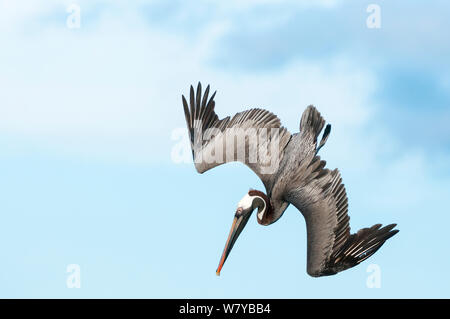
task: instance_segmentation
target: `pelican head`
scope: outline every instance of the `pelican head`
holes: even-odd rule
[[[253,211],[258,208],[257,218],[260,223],[263,219],[266,212],[270,206],[270,202],[266,195],[262,192],[255,190],[250,190],[239,202],[236,211],[231,228],[228,238],[225,245],[219,265],[215,274],[219,275],[224,264],[235,242],[247,223]]]

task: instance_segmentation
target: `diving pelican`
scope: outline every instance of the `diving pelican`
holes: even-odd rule
[[[194,163],[197,171],[201,173],[226,162],[237,161],[242,162],[255,172],[264,184],[266,192],[251,189],[238,204],[227,241],[224,248],[216,274],[220,275],[221,270],[233,246],[249,219],[253,211],[257,208],[257,222],[262,225],[270,225],[279,219],[290,204],[294,205],[305,217],[307,232],[307,273],[314,277],[332,275],[357,265],[371,256],[390,238],[399,231],[393,229],[397,224],[391,224],[384,227],[379,223],[369,228],[364,228],[353,234],[350,233],[347,196],[339,171],[326,169],[326,162],[317,155],[319,150],[326,142],[331,130],[330,123],[326,126],[319,144],[317,140],[325,124],[324,120],[316,108],[310,104],[301,116],[299,132],[291,135],[281,124],[277,116],[267,110],[255,108],[238,113],[232,117],[219,118],[215,112],[215,91],[208,100],[211,86],[208,85],[203,95],[200,81],[196,93],[191,85],[189,101],[182,94],[182,101],[188,128]],[[234,143],[235,139],[242,142],[240,150]]]

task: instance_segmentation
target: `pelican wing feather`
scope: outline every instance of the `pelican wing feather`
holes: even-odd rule
[[[198,172],[203,173],[214,167],[228,162],[239,161],[251,168],[260,177],[267,189],[273,179],[283,155],[283,151],[290,139],[291,135],[282,125],[278,117],[269,111],[258,108],[253,108],[236,114],[232,117],[228,116],[220,120],[215,111],[215,91],[209,98],[210,88],[209,84],[202,96],[202,85],[198,83],[196,93],[191,85],[190,90],[189,103],[183,94],[182,99],[187,124],[194,163]]]

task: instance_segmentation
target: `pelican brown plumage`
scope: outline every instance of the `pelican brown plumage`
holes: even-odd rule
[[[386,241],[398,232],[393,223],[382,228],[380,223],[368,228],[364,228],[353,234],[350,233],[347,196],[339,171],[326,169],[325,163],[317,154],[320,148],[324,146],[330,133],[331,125],[327,124],[319,144],[317,140],[325,124],[324,119],[314,106],[308,106],[301,116],[299,132],[291,135],[281,124],[277,116],[267,110],[255,108],[238,113],[231,118],[226,117],[220,120],[214,110],[215,104],[214,99],[216,92],[209,98],[210,86],[208,85],[203,95],[201,84],[199,83],[196,91],[190,86],[190,99],[189,104],[183,94],[182,99],[195,166],[199,174],[226,162],[239,161],[250,167],[261,179],[266,189],[266,193],[251,189],[239,202],[228,238],[216,273],[219,274],[236,240],[248,221],[252,212],[257,209],[257,222],[262,225],[270,225],[279,219],[291,203],[304,215],[307,231],[307,273],[314,277],[332,275],[357,265],[374,254]]]

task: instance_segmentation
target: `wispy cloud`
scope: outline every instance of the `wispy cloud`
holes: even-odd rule
[[[171,161],[172,129],[185,127],[180,94],[188,94],[189,85],[201,81],[217,90],[216,111],[222,117],[252,107],[264,107],[276,113],[291,132],[297,132],[302,111],[310,104],[316,105],[333,130],[327,143],[320,153],[329,168],[340,167],[350,201],[351,226],[354,230],[378,222],[398,222],[402,233],[384,253],[375,258],[395,257],[389,269],[382,268],[393,287],[379,296],[423,296],[428,291],[449,293],[442,279],[450,261],[434,256],[447,248],[445,209],[450,187],[449,113],[450,89],[447,2],[435,1],[436,7],[423,3],[381,1],[382,29],[366,29],[367,2],[270,0],[194,1],[77,1],[81,9],[81,29],[69,29],[66,25],[68,1],[0,1],[0,62],[0,153],[4,169],[2,211],[2,242],[11,242],[5,251],[10,257],[5,268],[19,273],[8,277],[4,294],[12,291],[23,296],[25,289],[46,286],[48,278],[59,287],[50,268],[74,255],[66,246],[73,245],[89,266],[97,269],[96,288],[85,290],[88,296],[96,296],[110,286],[117,290],[110,294],[136,293],[127,281],[130,268],[135,275],[137,292],[154,295],[234,296],[233,277],[217,291],[210,290],[213,285],[203,274],[209,266],[204,251],[213,251],[226,218],[202,208],[203,222],[188,230],[184,224],[192,220],[187,203],[203,191],[203,205],[225,211],[230,197],[216,195],[223,189],[233,196],[239,190],[228,174],[239,168],[231,165],[199,177],[191,166],[175,166]],[[237,271],[236,281],[247,283],[239,294],[249,296],[256,292],[262,297],[311,295],[322,296],[321,284],[326,285],[327,296],[342,296],[342,282],[347,286],[344,296],[374,296],[355,287],[365,285],[364,268],[313,284],[305,277],[294,278],[286,272],[261,284],[262,267],[255,267],[256,272],[247,278]],[[273,238],[265,237],[267,246],[256,247],[263,259],[268,246],[274,251],[293,251],[291,263],[276,263],[271,255],[263,260],[273,266],[291,267],[293,273],[306,257],[304,251],[294,252],[305,235],[295,211],[270,229]],[[26,273],[24,265],[40,262],[45,249],[46,280]],[[185,270],[177,266],[177,258],[194,254],[197,261]],[[119,276],[114,272],[127,271],[119,285],[108,279]],[[249,182],[259,183],[250,171],[240,171]],[[436,272],[424,274],[430,260],[435,260]],[[183,200],[173,201],[174,180]],[[41,288],[27,293],[54,295],[51,287],[43,293]],[[425,256],[410,264],[410,257],[419,251]],[[68,154],[67,161],[47,159]],[[218,176],[223,178],[214,188],[210,186]],[[255,249],[254,242],[246,242],[248,250]],[[240,258],[249,260],[253,256],[241,253]],[[23,225],[23,216],[34,222]],[[286,285],[284,292],[271,288]],[[113,265],[100,261],[105,255]],[[98,228],[104,228],[99,242]],[[364,278],[358,284],[358,270]],[[136,161],[146,164],[134,168]],[[145,272],[135,265],[145,265]],[[191,250],[196,244],[203,249]],[[148,255],[139,255],[148,248]],[[158,244],[162,237],[166,245]]]
[[[61,5],[48,6],[45,10],[34,10],[21,21],[38,21],[41,25],[22,33],[23,23],[16,23],[14,34],[2,36],[7,48],[1,52],[0,56],[6,63],[0,82],[6,89],[0,93],[3,109],[1,120],[2,133],[15,138],[15,141],[39,143],[51,149],[106,158],[123,157],[148,161],[169,159],[171,129],[184,125],[179,96],[187,91],[188,85],[199,80],[210,83],[220,91],[218,98],[218,112],[224,115],[239,111],[242,107],[263,106],[279,109],[280,116],[291,113],[296,115],[290,125],[295,131],[298,127],[298,114],[310,103],[320,104],[334,119],[350,123],[362,122],[352,119],[364,117],[367,111],[358,104],[370,88],[370,76],[354,69],[348,69],[337,60],[328,71],[318,64],[308,64],[293,61],[288,67],[266,73],[231,72],[209,63],[213,48],[224,32],[220,22],[212,22],[210,28],[191,39],[164,29],[148,26],[148,16],[138,10],[139,6],[123,11],[111,9],[100,10],[92,4],[82,8],[82,28],[74,30],[66,28],[65,18],[68,14]],[[336,101],[346,105],[345,110],[335,111]],[[357,92],[349,93],[355,86],[360,88]],[[83,21],[85,14],[93,20]],[[58,18],[48,16],[49,11]]]
[[[265,107],[277,113],[289,130],[296,133],[301,112],[309,104],[315,104],[333,127],[332,142],[324,152],[333,166],[352,167],[354,171],[374,177],[372,172],[384,172],[397,188],[406,188],[410,181],[406,178],[392,177],[392,171],[407,173],[396,168],[415,166],[414,171],[425,178],[442,165],[448,138],[448,92],[438,70],[424,69],[426,54],[417,59],[418,65],[407,67],[398,64],[396,55],[391,59],[384,58],[382,66],[376,61],[362,63],[363,43],[377,42],[382,56],[392,52],[391,43],[382,36],[372,35],[368,42],[363,40],[371,30],[364,29],[364,12],[359,12],[363,4],[344,8],[338,3],[322,6],[291,6],[293,14],[285,14],[286,3],[270,2],[267,8],[258,1],[245,4],[231,3],[196,11],[193,6],[170,7],[162,2],[140,2],[132,7],[120,2],[111,7],[100,1],[82,5],[82,27],[74,31],[65,26],[66,8],[57,3],[23,11],[21,5],[5,8],[23,17],[14,20],[13,33],[1,35],[7,49],[0,51],[0,57],[5,63],[0,82],[5,89],[0,92],[2,111],[0,121],[3,138],[19,144],[40,146],[51,151],[98,158],[103,161],[118,160],[145,162],[170,161],[172,129],[185,126],[179,97],[199,80],[217,90],[217,112],[222,116],[233,114],[247,107]],[[382,31],[392,40],[398,30],[391,31],[388,8]],[[170,28],[156,18],[155,12],[179,21]],[[185,36],[189,20],[201,27],[189,36]],[[255,17],[270,13],[276,7],[274,18],[258,22]],[[402,52],[407,52],[415,44],[410,41],[397,47]],[[438,19],[430,28],[440,28],[444,22]],[[364,54],[367,58],[374,48],[369,45]],[[321,23],[324,18],[336,28],[331,28]],[[432,169],[421,163],[436,163]],[[313,57],[307,51],[320,53]],[[428,17],[427,10],[420,17]],[[391,158],[388,163],[380,158]]]

